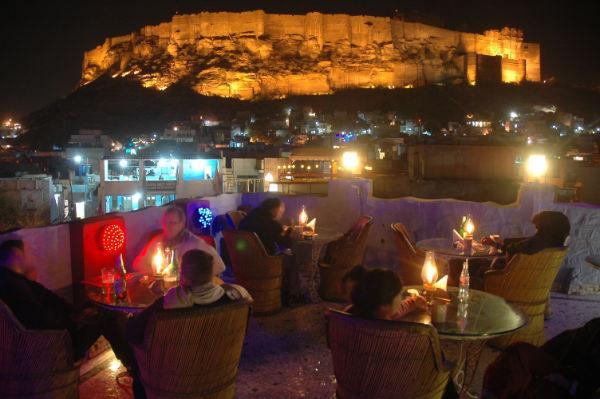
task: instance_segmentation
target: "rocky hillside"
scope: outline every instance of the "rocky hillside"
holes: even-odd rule
[[[203,13],[188,15],[177,15],[169,22],[143,28],[137,33],[107,39],[103,44],[85,53],[82,74],[82,86],[105,74],[137,81],[145,87],[163,90],[176,83],[183,84],[200,94],[243,99],[266,98],[279,98],[290,95],[326,94],[346,88],[392,88],[439,83],[468,81],[474,84],[476,53],[502,57],[502,81],[539,80],[539,45],[523,43],[523,33],[515,29],[491,30],[482,35],[448,30],[422,24],[381,17],[312,13],[304,15],[282,15],[253,11],[238,13]]]

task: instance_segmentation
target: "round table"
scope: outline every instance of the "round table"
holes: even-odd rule
[[[111,310],[133,313],[140,312],[154,303],[158,299],[163,296],[166,291],[160,281],[137,273],[130,273],[127,278],[127,294],[125,298],[120,299],[115,296],[113,289],[105,290],[100,286],[93,284],[85,284],[85,291],[87,298],[98,305]],[[223,280],[216,276],[212,278],[215,284],[223,284]]]
[[[322,301],[318,294],[318,263],[321,251],[325,245],[337,239],[343,234],[332,229],[322,228],[317,228],[317,235],[310,239],[304,239],[300,237],[294,237],[292,251],[294,258],[294,267],[299,283],[300,296],[313,303]]]
[[[416,243],[416,247],[424,251],[432,251],[437,255],[449,258],[493,258],[503,255],[502,251],[496,248],[496,247],[474,243],[472,250],[468,253],[465,253],[462,248],[456,248],[452,240],[444,238],[433,238],[422,240]]]
[[[403,320],[430,324],[435,327],[441,339],[460,341],[460,349],[457,364],[453,378],[460,393],[465,392],[468,396],[477,397],[470,393],[468,389],[474,378],[484,344],[489,339],[512,333],[525,326],[528,318],[520,311],[508,303],[501,297],[478,290],[470,289],[468,302],[460,303],[458,299],[458,287],[448,287],[447,294],[438,295],[446,300],[434,298],[432,306],[426,311],[417,311],[405,316]],[[423,286],[407,286],[405,291],[412,288],[421,291]]]

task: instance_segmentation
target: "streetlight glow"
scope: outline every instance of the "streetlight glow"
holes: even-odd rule
[[[537,154],[533,154],[529,156],[526,165],[527,172],[530,177],[534,179],[544,177],[546,173],[548,168],[548,164],[545,155]]]

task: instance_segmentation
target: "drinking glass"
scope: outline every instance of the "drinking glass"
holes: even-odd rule
[[[115,278],[115,272],[113,268],[109,268],[107,267],[101,269],[101,282],[102,280],[103,289],[105,292],[109,292],[111,288],[114,284]]]

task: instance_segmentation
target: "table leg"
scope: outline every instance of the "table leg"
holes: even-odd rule
[[[485,340],[477,340],[473,341],[461,341],[460,345],[458,361],[456,371],[453,376],[453,380],[458,391],[459,396],[470,398],[478,398],[478,395],[473,394],[470,389],[477,371],[483,348],[485,344]]]

